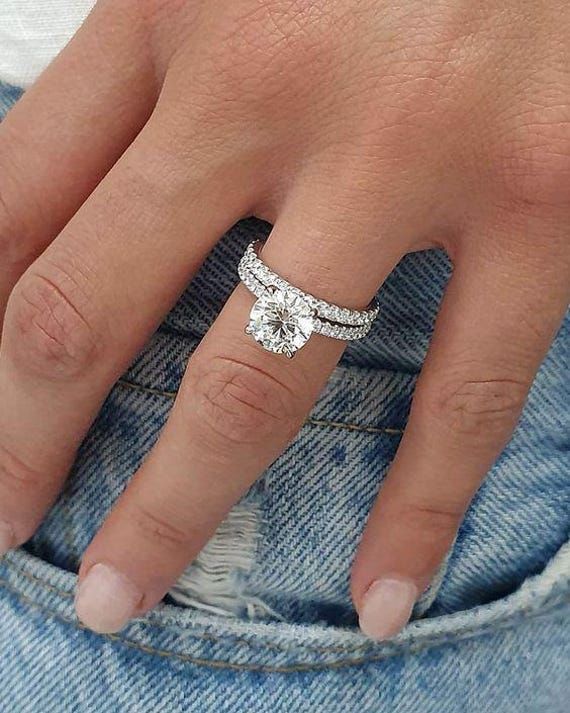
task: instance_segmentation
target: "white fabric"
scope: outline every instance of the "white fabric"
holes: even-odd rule
[[[95,0],[0,0],[0,80],[17,86],[26,87],[31,84],[74,34],[95,3]]]

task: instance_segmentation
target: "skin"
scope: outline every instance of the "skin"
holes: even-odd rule
[[[59,492],[80,443],[109,390],[165,316],[220,236],[243,216],[256,215],[275,224],[263,252],[264,260],[292,283],[327,300],[363,309],[405,253],[442,246],[455,264],[402,442],[371,514],[351,570],[352,595],[358,612],[370,584],[382,577],[412,582],[420,593],[428,584],[449,548],[471,498],[512,433],[535,374],[564,315],[570,296],[570,5],[559,0],[494,2],[465,0],[406,1],[296,0],[101,0],[74,39],[10,113],[0,128],[0,315],[4,315],[0,358],[0,518],[12,528],[12,547],[29,539]],[[344,343],[317,335],[291,360],[266,352],[242,331],[254,299],[240,284],[190,360],[174,408],[160,438],[84,554],[80,582],[96,562],[111,565],[140,591],[137,616],[154,606],[207,541],[230,508],[288,444],[301,425],[343,351]]]

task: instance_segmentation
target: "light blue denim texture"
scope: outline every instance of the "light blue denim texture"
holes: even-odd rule
[[[368,339],[350,346],[297,439],[245,496],[242,506],[258,514],[254,556],[247,570],[236,571],[232,584],[245,603],[234,618],[165,603],[116,635],[99,636],[80,627],[71,606],[79,558],[111,506],[156,439],[170,409],[188,359],[237,282],[236,264],[247,242],[270,227],[253,219],[238,224],[226,235],[148,345],[113,389],[82,447],[63,494],[29,543],[0,561],[0,713],[136,712],[169,713],[392,713],[565,713],[570,710],[570,545],[568,541],[570,498],[570,319],[568,315],[536,379],[517,431],[472,503],[442,575],[403,634],[384,644],[369,643],[358,631],[348,589],[350,565],[368,513],[396,449],[450,268],[444,253],[432,250],[405,258],[380,292],[381,313]],[[19,91],[0,85],[0,114],[16,100]],[[247,610],[248,599],[268,606],[263,615]]]

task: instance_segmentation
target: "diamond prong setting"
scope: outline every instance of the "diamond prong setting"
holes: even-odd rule
[[[292,358],[298,350],[304,346],[313,333],[345,341],[360,339],[367,335],[380,308],[375,300],[365,310],[356,310],[329,303],[299,289],[271,270],[261,259],[258,254],[260,244],[258,240],[248,246],[238,266],[238,274],[244,285],[256,296],[257,300],[251,309],[249,322],[244,332],[251,336],[266,350]]]
[[[266,290],[257,300],[250,311],[250,320],[246,330],[249,334],[267,350],[275,353],[282,354],[290,358],[307,342],[314,330],[314,320],[311,308],[302,298],[289,290],[276,289],[270,291]]]

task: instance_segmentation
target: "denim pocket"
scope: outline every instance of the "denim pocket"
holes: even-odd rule
[[[171,593],[176,601],[233,616],[256,619],[263,617],[306,623],[324,621],[339,625],[354,624],[356,619],[349,593],[350,565],[368,514],[401,436],[414,384],[413,375],[340,367],[333,375],[300,433],[276,462],[251,487]],[[71,572],[77,569],[80,557],[118,496],[156,440],[174,401],[177,392],[134,380],[142,376],[136,365],[113,389],[80,450],[65,489],[27,546],[29,552]],[[177,345],[166,345],[162,334],[154,344],[159,353],[170,354],[183,347],[181,338],[169,336]],[[422,601],[422,611],[426,609],[435,594],[433,587]]]
[[[350,566],[371,507],[396,450],[404,428],[416,378],[404,372],[341,366],[335,371],[300,434],[236,506],[215,537],[214,545],[207,546],[170,594],[180,603],[247,620],[274,619],[297,624],[323,623],[339,627],[357,624],[349,593]],[[564,392],[564,371],[559,367],[569,330],[566,322],[537,378],[517,432],[486,479],[468,511],[444,571],[415,610],[415,616],[433,616],[462,611],[498,599],[516,590],[528,575],[541,571],[567,538],[569,491],[567,460],[568,446],[563,413],[552,400]],[[185,364],[195,345],[192,339],[161,331],[126,375],[117,383],[83,444],[63,494],[27,547],[29,552],[72,572],[77,569],[81,554],[159,434],[175,398],[179,379],[177,363]],[[156,371],[157,362],[172,368]]]
[[[358,632],[341,628],[273,622],[244,622],[163,604],[116,635],[97,635],[82,629],[74,617],[72,600],[76,577],[20,550],[9,554],[0,564],[0,709],[46,713],[74,711],[188,711],[192,713],[293,712],[329,713],[394,711],[398,713],[499,711],[503,713],[545,710],[562,713],[570,688],[568,677],[570,585],[570,545],[564,545],[541,574],[528,578],[513,595],[465,612],[412,622],[397,638],[383,644],[368,643]]]

